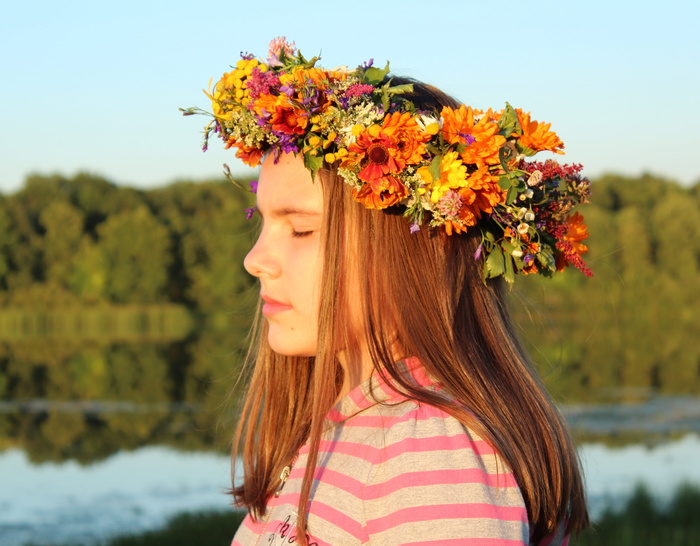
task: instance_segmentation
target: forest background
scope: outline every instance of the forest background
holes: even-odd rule
[[[242,259],[256,235],[256,221],[245,218],[252,197],[224,180],[182,181],[158,189],[142,190],[121,186],[95,175],[79,174],[74,177],[31,175],[19,192],[0,196],[0,400],[24,403],[26,411],[0,413],[0,448],[21,447],[36,461],[75,458],[84,462],[101,459],[119,450],[157,443],[189,449],[226,448],[233,419],[220,418],[235,401],[226,396],[237,373],[258,295],[253,279],[243,270]],[[588,262],[596,276],[589,280],[573,269],[551,280],[532,275],[518,278],[510,298],[520,332],[556,400],[563,404],[640,399],[653,394],[695,394],[700,392],[700,349],[696,315],[700,301],[700,182],[688,187],[650,175],[631,177],[609,174],[592,181],[593,202],[581,208],[590,230]]]

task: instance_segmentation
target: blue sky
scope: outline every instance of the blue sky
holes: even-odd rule
[[[425,1],[282,2],[278,0],[208,3],[145,0],[37,2],[8,4],[0,21],[1,80],[0,89],[0,192],[19,190],[27,174],[93,172],[120,184],[148,188],[185,178],[197,180],[220,175],[224,161],[236,172],[245,173],[248,169],[215,142],[207,153],[200,152],[200,134],[205,118],[180,116],[178,106],[210,106],[202,92],[210,78],[218,79],[246,50],[264,58],[270,38],[284,34],[308,56],[322,53],[322,66],[357,65],[372,57],[378,65],[390,60],[393,72],[430,82],[476,108],[501,108],[506,101],[533,113],[533,118],[549,122],[566,144],[565,162],[583,162],[590,177],[609,171],[633,175],[648,171],[687,184],[700,180],[699,143],[700,37],[695,27],[700,19],[700,3],[695,0],[656,2],[590,1],[586,2],[433,0]]]

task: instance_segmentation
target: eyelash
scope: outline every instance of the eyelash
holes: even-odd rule
[[[305,231],[301,232],[293,230],[292,231],[292,237],[297,238],[302,238],[310,235],[314,232],[312,231]]]

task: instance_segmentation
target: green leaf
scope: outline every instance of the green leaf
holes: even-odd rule
[[[513,264],[513,257],[509,254],[505,256],[505,269],[504,278],[509,284],[513,284],[515,278],[515,274]]]
[[[556,262],[553,251],[549,245],[542,245],[538,254],[537,255],[537,259],[540,264],[546,269],[554,271],[556,268]]]
[[[513,185],[511,177],[507,175],[502,175],[499,179],[498,183],[502,190],[509,190]]]
[[[511,186],[508,191],[507,195],[506,202],[507,205],[511,205],[516,199],[518,194],[518,188],[515,186]]]
[[[431,162],[430,166],[429,166],[428,170],[432,177],[434,182],[440,179],[440,166],[442,158],[442,155],[436,155]]]
[[[518,121],[515,109],[508,103],[506,103],[506,107],[503,112],[499,124],[500,133],[508,137],[511,133],[522,134],[522,130]]]
[[[365,71],[364,76],[364,81],[369,84],[375,86],[382,82],[390,70],[389,67],[389,63],[388,61],[384,69],[380,69],[376,67],[371,67]]]
[[[311,171],[312,177],[323,165],[323,156],[313,155],[311,152],[304,154],[304,164],[307,169]]]
[[[405,93],[413,91],[413,84],[405,84],[397,86],[391,86],[391,80],[383,85],[378,91],[381,97],[381,101],[383,109],[386,111],[390,108],[392,97]],[[411,106],[413,105],[407,101],[407,106]]]
[[[503,274],[505,270],[505,257],[502,249],[497,245],[489,254],[485,262],[485,277],[490,278],[497,277]]]

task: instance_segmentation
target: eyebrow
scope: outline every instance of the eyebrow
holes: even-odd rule
[[[281,217],[293,215],[304,216],[321,216],[321,212],[314,210],[304,209],[296,207],[283,207],[272,210],[270,214],[274,217]]]

